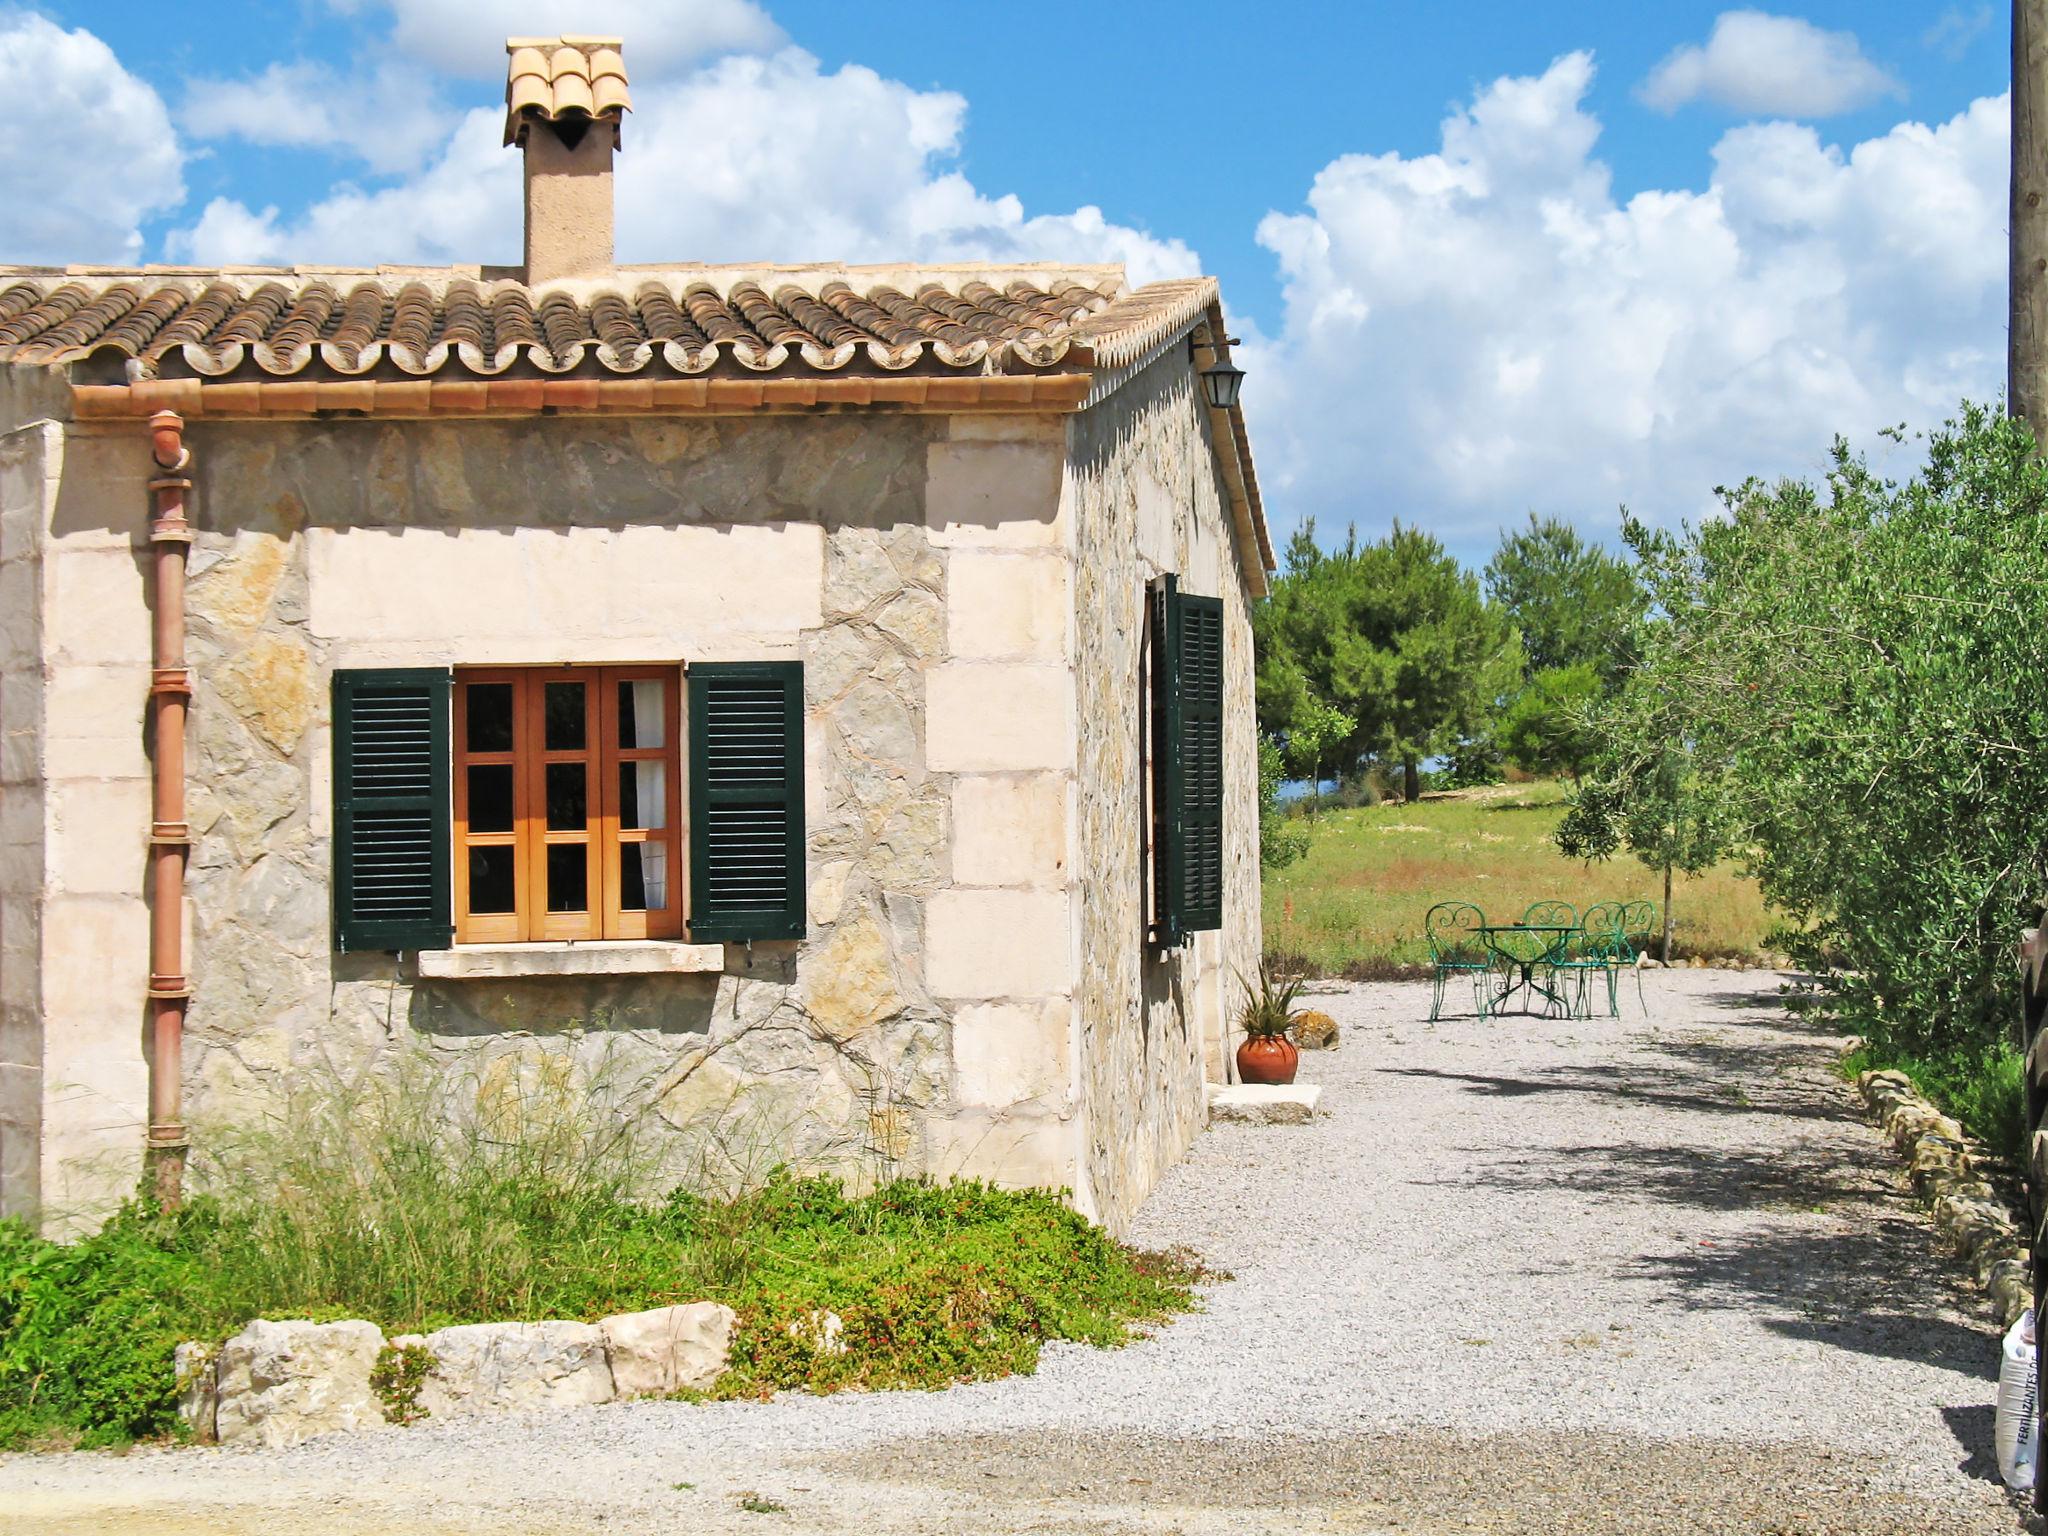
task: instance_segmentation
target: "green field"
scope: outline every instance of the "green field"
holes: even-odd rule
[[[1562,813],[1563,788],[1552,781],[1425,795],[1419,803],[1324,811],[1316,820],[1306,857],[1264,878],[1265,950],[1281,967],[1326,975],[1381,976],[1427,963],[1422,921],[1429,907],[1443,900],[1469,900],[1495,920],[1510,921],[1539,899],[1560,898],[1581,909],[1599,900],[1662,899],[1662,875],[1625,854],[1601,865],[1563,858],[1549,838]],[[1676,877],[1674,957],[1747,957],[1760,952],[1770,922],[1754,882],[1725,867],[1696,878]]]

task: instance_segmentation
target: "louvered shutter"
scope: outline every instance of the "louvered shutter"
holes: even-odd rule
[[[802,667],[799,663],[696,663],[688,668],[690,936],[696,942],[802,938],[805,932],[805,829]]]
[[[1181,926],[1188,932],[1217,929],[1222,926],[1223,686],[1223,613],[1220,599],[1181,595],[1181,722],[1184,835]]]
[[[333,678],[334,816],[334,933],[337,950],[410,951],[446,947],[452,940],[450,881],[450,673],[442,668],[338,671]]]
[[[1166,576],[1152,586],[1150,606],[1152,694],[1154,942],[1167,947],[1178,946],[1192,932],[1222,927],[1222,683],[1223,621],[1221,600],[1181,594],[1174,576]]]

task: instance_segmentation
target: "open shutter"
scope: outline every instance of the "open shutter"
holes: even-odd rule
[[[444,669],[377,669],[336,672],[333,681],[334,813],[334,941],[338,950],[413,951],[446,947],[452,940],[450,885],[450,673]]]
[[[1193,932],[1222,927],[1222,601],[1183,594],[1170,574],[1154,584],[1151,593],[1152,710],[1154,942],[1165,947],[1178,946]]]
[[[1183,778],[1184,855],[1182,865],[1182,928],[1188,932],[1218,929],[1222,926],[1223,686],[1223,615],[1221,599],[1181,595],[1181,758]]]
[[[802,669],[795,662],[695,663],[688,668],[690,937],[697,942],[802,938],[805,932],[805,827]]]

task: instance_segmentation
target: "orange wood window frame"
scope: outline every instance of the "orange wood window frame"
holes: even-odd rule
[[[668,938],[682,934],[679,668],[663,666],[484,668],[457,671],[454,707],[453,871],[456,941],[462,943]],[[655,680],[662,684],[663,743],[656,747],[620,747],[618,695],[620,683]],[[475,685],[503,685],[511,687],[513,744],[510,751],[475,751],[469,740],[469,688]],[[620,764],[641,761],[662,764],[664,824],[657,828],[622,828]],[[515,912],[471,912],[471,850],[496,846],[512,849]],[[622,848],[633,843],[666,851],[665,901],[658,909],[621,908]],[[513,827],[508,830],[471,830],[470,768],[507,765],[512,771]],[[582,745],[550,747],[546,737],[546,689],[551,684],[583,687]],[[585,818],[579,824],[549,826],[547,786],[549,766],[582,768]],[[580,849],[585,901],[581,911],[548,910],[550,858],[574,859]]]

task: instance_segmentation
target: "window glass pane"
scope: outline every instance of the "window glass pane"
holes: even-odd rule
[[[666,789],[665,764],[660,762],[627,761],[619,763],[619,820],[622,829],[657,829],[666,827]]]
[[[552,831],[582,831],[588,823],[586,769],[582,763],[548,763],[545,770],[546,794],[546,827]]]
[[[513,747],[513,685],[509,683],[472,683],[464,686],[467,751],[473,752],[510,752]]]
[[[621,892],[620,909],[626,911],[662,910],[668,905],[666,885],[667,849],[660,843],[625,843],[620,845]]]
[[[468,768],[467,799],[468,829],[474,833],[509,832],[514,829],[513,791],[513,768],[511,764],[473,765]]]
[[[554,844],[547,847],[546,874],[547,910],[553,914],[588,911],[587,878],[587,844]]]
[[[514,875],[514,849],[510,846],[472,847],[469,851],[469,911],[475,914],[509,914],[515,910]]]
[[[664,745],[665,721],[665,683],[659,679],[623,681],[618,684],[619,746],[623,749],[660,747]]]
[[[544,690],[544,744],[547,751],[581,751],[586,745],[585,685],[580,682],[548,682]]]

